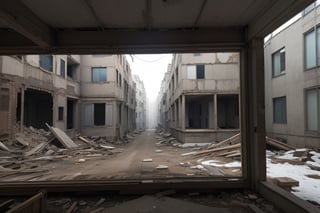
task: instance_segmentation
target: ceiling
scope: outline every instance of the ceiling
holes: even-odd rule
[[[308,5],[312,0],[223,0],[127,0],[2,0],[0,7],[0,53],[4,54],[49,52],[56,53],[120,52],[150,52],[187,51],[195,48],[206,49],[207,47],[230,48],[243,45],[249,39],[255,37],[263,37]]]

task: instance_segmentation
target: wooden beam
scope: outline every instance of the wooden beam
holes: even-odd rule
[[[41,47],[49,47],[53,45],[54,39],[54,35],[52,30],[37,17],[33,14],[31,10],[24,5],[18,0],[12,0],[6,1],[1,2],[0,15],[0,21],[6,25],[6,26],[22,35],[37,45]]]

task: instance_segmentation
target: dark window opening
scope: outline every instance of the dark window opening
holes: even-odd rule
[[[74,127],[75,111],[76,111],[75,108],[76,107],[75,102],[74,100],[68,99],[67,102],[67,129],[73,129]]]
[[[105,105],[104,103],[94,104],[94,125],[101,126],[105,125],[105,118],[106,116],[105,111],[106,113]]]
[[[204,129],[213,128],[214,126],[214,114],[213,95],[193,95],[195,96],[189,95],[191,96],[186,96],[186,109],[185,113],[186,123],[186,128],[193,129]],[[177,113],[179,113],[179,110],[177,110]]]
[[[197,79],[204,79],[205,77],[205,73],[204,72],[205,70],[204,65],[196,65],[196,75]]]
[[[217,111],[218,123],[218,127],[222,129],[238,129],[239,127],[239,106],[238,95],[218,95],[217,98]]]
[[[0,111],[9,111],[9,89],[7,88],[1,88],[0,93]]]
[[[31,89],[27,89],[25,92],[24,111],[24,125],[28,127],[31,126],[40,129],[45,129],[47,128],[45,124],[46,123],[47,123],[52,126],[53,114],[53,100],[52,95],[46,92]]]

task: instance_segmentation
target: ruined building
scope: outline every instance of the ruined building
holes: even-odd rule
[[[138,75],[133,75],[133,79],[136,84],[136,125],[136,129],[141,130],[147,129],[146,128],[146,94],[143,81],[140,79]]]
[[[298,147],[319,148],[320,132],[320,81],[319,68],[320,62],[319,57],[320,45],[320,34],[319,27],[320,19],[318,15],[320,11],[319,5],[320,1],[316,1],[310,5],[289,22],[285,25],[273,33],[265,43],[264,55],[265,59],[265,86],[266,132],[270,137],[273,137]]]
[[[159,125],[163,128],[171,131],[173,135],[183,142],[198,142],[219,141],[231,136],[239,132],[239,99],[240,89],[239,74],[240,66],[238,53],[196,53],[192,54],[174,54],[172,62],[168,67],[168,70],[163,79],[158,99],[158,109],[160,114],[158,118]]]
[[[45,128],[45,123],[59,128],[65,131],[72,137],[79,132],[84,135],[90,135],[105,136],[111,139],[121,138],[127,132],[136,129],[136,87],[132,77],[130,67],[124,55],[27,55],[25,56],[0,56],[0,83],[1,87],[0,104],[0,135],[12,135],[17,132],[22,130],[24,126],[31,126],[37,128]]]

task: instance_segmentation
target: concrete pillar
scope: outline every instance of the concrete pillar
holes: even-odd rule
[[[181,119],[181,129],[184,130],[185,130],[185,95],[182,95],[182,99],[181,110],[181,116],[182,114]]]
[[[26,87],[22,86],[21,91],[21,104],[20,111],[21,115],[20,122],[21,122],[20,127],[20,132],[23,132],[24,130],[24,108],[25,92],[25,88]]]
[[[242,118],[241,122],[242,130],[242,150],[244,154],[243,163],[243,175],[247,178],[252,189],[257,191],[259,186],[260,182],[266,180],[266,156],[265,151],[266,147],[265,136],[265,107],[264,103],[265,99],[264,86],[264,47],[263,38],[255,38],[250,40],[247,47],[242,51],[241,76],[241,110]]]

